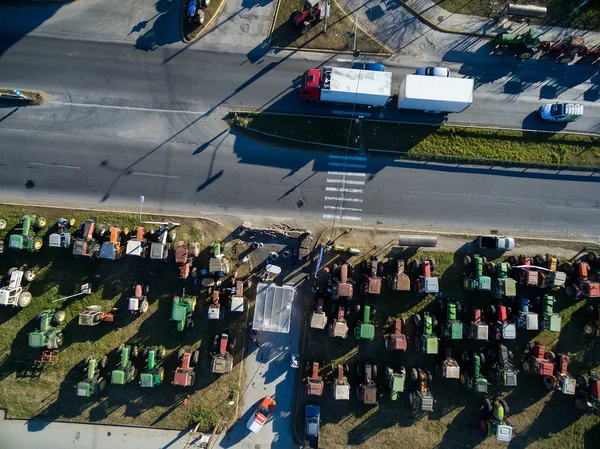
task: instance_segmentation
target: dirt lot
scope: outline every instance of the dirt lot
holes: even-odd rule
[[[383,293],[375,299],[367,298],[377,306],[375,338],[372,342],[354,339],[353,326],[357,318],[355,314],[349,317],[350,333],[346,340],[328,337],[326,330],[307,329],[303,361],[327,361],[322,373],[331,382],[333,367],[340,363],[349,365],[350,401],[334,401],[328,385],[322,397],[306,395],[304,385],[300,387],[297,425],[298,435],[302,436],[304,427],[303,416],[304,405],[308,403],[320,404],[322,408],[321,446],[330,448],[353,447],[373,448],[388,447],[398,441],[410,441],[413,448],[488,448],[505,446],[491,438],[486,440],[478,428],[478,414],[481,396],[464,388],[458,380],[442,379],[434,374],[431,390],[437,402],[432,413],[423,417],[413,413],[407,399],[411,385],[409,379],[397,402],[391,401],[383,380],[384,367],[388,364],[410,368],[419,366],[433,371],[440,356],[417,354],[411,341],[415,331],[407,325],[405,332],[409,338],[409,350],[405,353],[391,353],[386,351],[383,338],[392,332],[385,322],[388,317],[408,317],[425,310],[434,312],[441,321],[443,316],[438,300],[431,297],[419,298],[412,292],[395,292],[390,290],[384,281]],[[574,409],[572,397],[556,392],[550,393],[542,386],[540,377],[522,373],[518,377],[519,387],[512,389],[495,386],[489,387],[489,393],[502,392],[511,408],[509,418],[517,433],[509,448],[574,448],[593,447],[592,441],[599,436],[600,418],[582,415]],[[453,237],[440,238],[441,251],[392,251],[394,236],[355,231],[337,240],[335,244],[363,249],[363,254],[348,259],[355,265],[356,291],[361,279],[361,262],[375,254],[381,261],[397,258],[412,259],[425,257],[435,259],[440,288],[446,297],[455,296],[466,303],[484,307],[494,301],[489,293],[466,292],[461,285],[464,269],[462,262],[463,254],[475,251],[466,244],[455,253],[446,249],[458,247]],[[586,301],[573,302],[560,291],[555,293],[557,300],[555,310],[562,316],[562,331],[558,333],[518,330],[516,340],[506,344],[514,353],[515,365],[520,369],[522,354],[528,342],[539,341],[556,352],[568,353],[571,360],[569,371],[574,375],[600,365],[600,348],[597,341],[584,337],[582,331],[585,318],[582,307]],[[373,360],[379,367],[378,388],[379,403],[375,407],[358,403],[356,389],[357,383],[356,364],[366,360]],[[458,359],[463,351],[479,350],[483,345],[471,340],[458,340],[452,347],[454,357]],[[581,245],[555,244],[563,260],[576,254]],[[539,242],[521,242],[518,250],[532,256],[544,246]],[[330,265],[347,259],[347,253],[331,251],[325,263]],[[352,303],[363,303],[365,296],[356,292]],[[328,298],[323,309],[331,315],[332,301]],[[536,291],[524,290],[517,293],[532,298]],[[440,355],[448,343],[440,340]],[[391,275],[391,268],[385,267],[384,277]],[[466,313],[461,318],[463,322],[469,321]],[[413,282],[417,275],[409,269]],[[308,369],[304,368],[303,377],[308,376]],[[493,260],[494,256],[488,253],[488,259]]]
[[[7,408],[9,417],[32,417],[117,424],[149,425],[170,428],[184,428],[200,420],[202,430],[210,430],[223,419],[231,421],[236,408],[228,405],[230,395],[237,397],[239,385],[243,385],[243,338],[247,314],[225,313],[224,321],[206,321],[208,293],[190,280],[180,281],[174,264],[127,256],[117,261],[75,259],[68,249],[48,247],[44,236],[45,247],[37,253],[7,249],[0,258],[0,274],[3,278],[10,267],[23,266],[37,271],[37,278],[25,287],[34,295],[31,304],[23,309],[0,307],[0,408]],[[99,397],[86,398],[76,397],[74,387],[83,376],[83,360],[90,354],[109,355],[109,371],[116,365],[118,357],[116,350],[120,343],[136,344],[141,347],[160,344],[167,348],[164,385],[142,390],[136,382],[123,386],[109,385]],[[65,310],[66,319],[63,325],[65,340],[57,366],[45,366],[41,373],[31,369],[33,360],[39,355],[39,351],[28,347],[27,334],[34,330],[37,312],[48,308]],[[199,241],[203,250],[195,262],[199,269],[206,266],[209,256],[209,244],[214,241],[233,238],[229,231],[215,222],[187,219],[177,229],[177,240]],[[227,328],[231,335],[237,337],[237,344],[233,354],[236,365],[232,373],[219,377],[208,372],[214,336]],[[0,216],[8,221],[8,229],[0,233],[2,239],[24,214],[36,213],[48,219],[48,226],[37,235],[49,234],[58,217],[74,218],[82,224],[92,213],[0,206]],[[200,365],[195,386],[190,391],[170,385],[177,365],[177,351],[181,346],[200,349]],[[172,297],[181,294],[184,287],[188,293],[199,297],[194,317],[196,325],[180,333],[173,329],[170,320]],[[89,305],[101,305],[105,312],[116,306],[121,310],[121,321],[114,324],[102,323],[94,327],[78,326],[78,313]],[[149,311],[136,318],[127,309],[127,301],[136,282],[149,285]],[[132,228],[140,222],[137,216],[97,213],[97,221]],[[56,303],[50,301],[78,292],[81,283],[91,282],[93,294]],[[233,241],[224,248],[234,267],[243,246],[238,246],[233,254]],[[240,277],[247,273],[248,266],[244,263],[239,269]],[[186,394],[191,395],[189,404],[186,408],[181,404]],[[146,221],[165,221],[164,217],[145,217]],[[139,369],[143,369],[143,356],[135,362]],[[223,286],[231,286],[226,279]]]

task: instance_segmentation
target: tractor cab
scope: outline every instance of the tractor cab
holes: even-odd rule
[[[128,299],[128,310],[135,314],[136,313],[146,313],[149,307],[149,303],[147,299],[147,296],[149,289],[147,285],[143,287],[140,283],[134,286],[134,292],[133,296]]]
[[[440,377],[448,379],[460,379],[460,367],[457,361],[452,358],[451,349],[446,347],[445,353],[445,357],[436,367],[436,372]]]
[[[323,298],[318,298],[316,302],[315,307],[311,315],[310,326],[312,328],[320,329],[324,329],[327,325],[328,318],[323,309],[324,302]]]
[[[111,227],[109,241],[102,243],[98,256],[100,259],[115,260],[120,258],[122,254],[121,249],[121,229],[115,227]]]
[[[355,337],[358,339],[366,339],[371,341],[374,339],[375,331],[375,327],[371,319],[371,306],[365,303],[363,310],[362,321],[359,321],[355,329]]]
[[[497,299],[508,298],[514,298],[516,295],[516,289],[517,283],[515,279],[508,277],[500,277],[494,281],[494,285],[492,291],[492,296]],[[501,263],[497,266],[500,267]]]
[[[512,357],[512,354],[505,345],[500,344],[495,348],[491,348],[487,351],[490,358],[489,379],[493,382],[506,387],[517,387],[517,377],[518,373],[511,361]]]
[[[452,298],[448,298],[445,302],[442,302],[442,308],[445,308],[446,316],[446,320],[441,323],[442,335],[443,338],[454,340],[459,340],[463,338],[463,334],[465,331],[463,324],[458,318],[458,313],[461,312],[462,307],[461,303]]]
[[[409,394],[409,402],[412,408],[420,412],[432,412],[434,407],[434,399],[429,389],[429,385],[432,381],[433,377],[429,371],[426,371],[419,368],[413,368],[411,371],[411,376],[414,391]]]
[[[209,267],[208,272],[211,274],[217,274],[220,278],[229,273],[230,269],[229,262],[222,251],[221,243],[216,242],[212,244],[212,256],[209,261]]]
[[[494,333],[496,340],[503,339],[508,340],[512,340],[516,339],[516,325],[513,321],[509,321],[510,309],[502,304],[497,307],[497,319],[496,323],[494,327]],[[490,308],[495,311],[493,306]]]
[[[175,257],[175,262],[178,266],[179,274],[179,278],[183,280],[187,279],[191,274],[195,274],[195,268],[192,267],[193,262],[200,255],[200,244],[196,242],[188,245],[181,241],[175,245],[174,255]]]
[[[487,379],[482,375],[482,364],[485,363],[485,358],[483,354],[479,354],[475,352],[471,353],[465,352],[462,355],[462,360],[467,363],[467,369],[460,374],[460,383],[469,389],[479,393],[487,393],[489,384]]]
[[[522,364],[523,370],[528,373],[533,375],[552,376],[554,369],[554,365],[552,361],[555,356],[551,351],[546,351],[544,346],[536,342],[533,347],[528,349],[530,350],[525,355]]]
[[[187,327],[193,326],[193,320],[192,316],[196,306],[196,298],[191,296],[185,296],[185,289],[182,296],[175,296],[172,303],[171,320],[178,331],[182,331]]]
[[[371,362],[366,362],[357,364],[357,376],[360,382],[357,389],[358,399],[361,402],[368,405],[373,405],[377,403],[377,389],[375,381],[377,374],[377,366]]]
[[[180,366],[176,369],[173,381],[173,385],[187,387],[194,385],[196,377],[195,367],[197,366],[199,359],[199,351],[193,351],[181,348],[178,353],[178,358],[180,362]]]
[[[173,241],[175,237],[175,232],[170,233],[166,225],[162,225],[156,232],[152,232],[151,235],[152,242],[150,245],[150,259],[155,260],[167,261],[169,258],[169,242]]]
[[[301,100],[310,101],[318,101],[320,98],[320,92],[322,84],[322,73],[320,69],[310,69],[305,72],[302,81],[301,92],[300,96]]]
[[[463,281],[463,285],[466,290],[473,291],[491,291],[491,278],[484,275],[484,265],[487,265],[487,259],[477,254],[472,256],[466,255],[463,260],[463,264],[467,267],[469,267],[473,270],[472,273],[464,277]]]
[[[161,366],[161,362],[165,355],[165,349],[162,345],[157,347],[145,347],[144,354],[146,365],[144,370],[140,375],[140,386],[143,388],[151,388],[162,384],[165,376],[164,371],[164,367]]]

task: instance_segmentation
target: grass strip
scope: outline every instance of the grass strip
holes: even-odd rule
[[[304,0],[281,0],[278,9],[270,41],[272,47],[290,47],[317,50],[344,51],[353,51],[353,41],[354,19],[345,12],[335,1],[331,2],[331,11],[327,21],[327,33],[324,32],[324,21],[319,22],[304,34],[301,33],[301,27],[297,28],[292,24],[290,19],[292,14],[295,10],[303,10]],[[390,50],[357,26],[357,48],[361,53],[382,54],[391,54]]]
[[[188,1],[184,1],[182,4],[182,33],[184,42],[189,43],[195,40],[201,36],[212,23],[216,16],[221,10],[224,0],[212,0],[208,6],[203,10],[204,14],[204,25],[196,25],[195,23],[191,23],[186,16],[187,7]],[[203,0],[197,0],[200,2]]]
[[[9,101],[20,101],[29,105],[41,105],[44,101],[44,97],[40,92],[21,90],[21,94],[29,98],[29,101],[16,97],[15,100],[8,100],[0,99],[0,102]],[[10,89],[0,88],[0,95],[15,95],[14,89]]]

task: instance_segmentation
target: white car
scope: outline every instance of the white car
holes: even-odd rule
[[[423,67],[417,69],[416,74],[417,75],[433,76],[448,77],[450,76],[450,72],[449,69],[442,67]]]
[[[578,120],[583,116],[584,108],[582,104],[568,103],[557,103],[555,104],[545,104],[540,107],[538,112],[541,118],[545,120],[561,122],[573,122]]]
[[[262,428],[275,408],[276,402],[272,398],[267,396],[268,397],[263,398],[260,403],[250,417],[247,423],[247,427],[251,432],[256,433]]]

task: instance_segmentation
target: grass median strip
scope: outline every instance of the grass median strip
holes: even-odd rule
[[[290,19],[295,10],[302,11],[304,6],[304,0],[281,0],[276,16],[270,42],[272,47],[289,47],[313,50],[353,51],[353,41],[354,19],[350,16],[333,0],[331,4],[331,13],[327,20],[327,32],[324,31],[324,21],[320,21],[310,28],[306,33],[302,35],[302,29],[293,25]],[[384,54],[391,54],[390,50],[357,26],[356,36],[357,40],[357,48],[361,53]]]
[[[600,167],[600,142],[597,137],[520,131],[507,131],[449,126],[433,126],[402,124],[364,120],[363,133],[367,148],[402,152],[404,156],[421,159],[434,158],[438,155],[447,156],[456,156],[474,160],[480,158],[519,163],[537,163],[545,165],[576,165],[590,167]],[[315,143],[323,143],[344,146],[348,144],[348,132],[351,130],[349,147],[358,147],[358,129],[351,120],[346,119],[267,114],[238,114],[237,125],[283,137],[293,138]]]
[[[209,0],[209,4],[201,11],[204,15],[204,21],[201,25],[196,22],[191,22],[186,15],[188,2],[187,0],[183,2],[182,19],[182,33],[184,42],[190,43],[197,39],[207,30],[221,10],[225,0]],[[197,0],[199,4],[204,0]]]
[[[15,89],[10,89],[0,88],[0,96],[7,96],[14,97],[14,101],[7,98],[0,98],[0,102],[9,102],[7,101],[16,102],[22,102],[23,104],[34,105],[41,105],[44,101],[43,95],[39,92],[31,91],[24,90],[20,91],[22,96],[26,97],[28,98],[18,97],[15,93]]]

